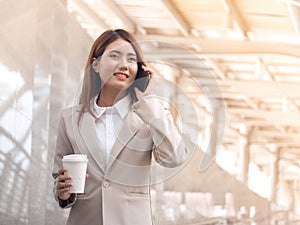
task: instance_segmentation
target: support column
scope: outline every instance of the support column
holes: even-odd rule
[[[300,213],[300,180],[294,180],[293,191],[293,211],[294,213],[299,215]]]
[[[277,203],[278,183],[279,183],[279,172],[280,154],[281,150],[280,148],[276,148],[274,152],[273,160],[271,168],[271,180],[272,178],[271,185],[271,199],[272,203]]]
[[[240,178],[244,183],[248,185],[249,173],[250,155],[250,142],[251,130],[243,124],[240,127],[240,132],[243,136],[240,141],[241,151],[241,171]]]
[[[225,112],[224,107],[225,109],[224,102],[220,99],[210,99],[210,103],[211,103],[213,109],[212,112],[212,116],[211,118],[207,118],[206,123],[205,138],[206,138],[208,142],[207,144],[207,148],[203,157],[203,158],[200,163],[200,171],[203,171],[208,168],[215,159],[220,149],[220,147],[222,140],[225,124]]]
[[[241,171],[241,180],[246,184],[248,184],[249,171],[250,155],[250,146],[249,141],[247,137],[243,137],[241,140],[241,156],[242,160]]]
[[[212,116],[212,118],[207,118],[206,125],[207,126],[206,131],[208,135],[206,136],[209,137],[209,140],[206,153],[207,153],[213,158],[215,157],[217,149],[216,150],[217,146],[217,117],[215,112]]]

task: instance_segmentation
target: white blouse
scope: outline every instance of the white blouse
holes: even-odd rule
[[[100,148],[103,152],[105,160],[106,166],[108,163],[109,157],[111,153],[112,148],[121,129],[123,124],[123,120],[126,116],[131,108],[132,100],[129,94],[117,102],[111,107],[101,107],[97,105],[97,95],[94,99],[93,109],[97,118],[95,122],[97,134],[100,142]]]

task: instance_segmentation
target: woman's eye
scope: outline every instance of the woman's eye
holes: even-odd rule
[[[127,60],[130,62],[136,62],[137,61],[135,57],[131,57]]]
[[[119,57],[119,56],[115,54],[111,54],[110,57],[110,58],[114,59],[118,59]]]

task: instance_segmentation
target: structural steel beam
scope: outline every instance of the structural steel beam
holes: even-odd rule
[[[200,52],[195,53],[193,54],[201,57],[205,56],[236,55],[281,55],[295,57],[300,58],[300,46],[295,44],[289,44],[278,42],[251,41],[243,40],[227,40],[215,38],[216,39],[201,39],[190,37],[174,37],[159,35],[150,35],[144,36],[138,35],[137,38],[141,41],[146,41],[163,42],[176,46],[181,45],[183,50],[186,47],[192,46],[192,44],[198,44],[200,47]],[[165,57],[171,58],[184,58],[180,55],[176,55],[176,51],[172,52],[171,50],[169,56],[167,52],[163,52],[163,49],[158,49],[156,53],[154,49],[149,55],[154,55],[157,59],[157,54],[160,54]],[[179,54],[182,54],[182,51],[178,51]],[[194,56],[191,52],[189,56]]]
[[[167,12],[171,17],[178,27],[185,37],[189,36],[190,28],[188,24],[182,17],[173,5],[169,0],[160,0],[164,6],[167,11]]]

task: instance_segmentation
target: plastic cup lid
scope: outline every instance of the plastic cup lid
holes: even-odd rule
[[[72,154],[68,155],[65,155],[62,160],[64,163],[64,161],[73,162],[88,162],[88,160],[87,155],[83,154]]]

